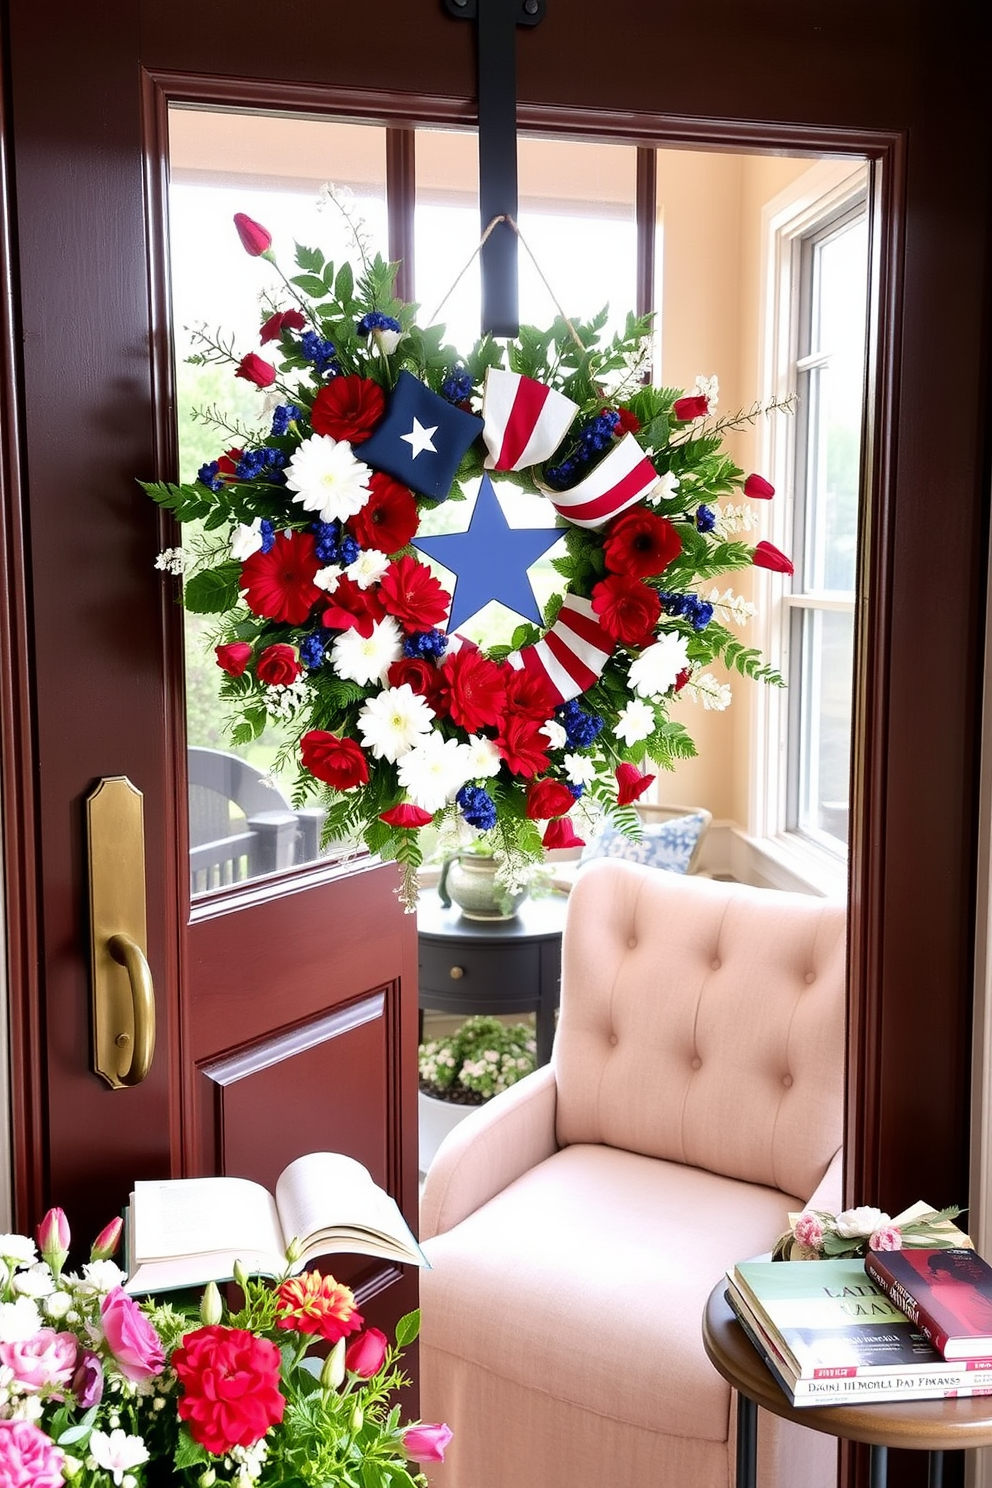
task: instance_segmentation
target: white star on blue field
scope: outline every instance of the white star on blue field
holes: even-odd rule
[[[468,531],[413,539],[413,546],[441,563],[456,576],[447,630],[450,635],[492,600],[497,600],[515,613],[541,627],[544,622],[527,570],[564,536],[560,528],[513,528],[508,525],[489,476],[483,476]]]

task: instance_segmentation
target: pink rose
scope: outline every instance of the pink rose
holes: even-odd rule
[[[165,1357],[161,1342],[153,1326],[141,1311],[137,1303],[119,1286],[105,1296],[101,1304],[101,1316],[105,1338],[121,1373],[133,1383],[140,1383],[158,1375],[164,1366]]]
[[[794,1233],[798,1241],[803,1245],[811,1249],[818,1249],[822,1243],[824,1232],[823,1224],[816,1215],[810,1212],[804,1212],[798,1219],[794,1227]]]
[[[894,1251],[902,1249],[902,1236],[900,1231],[894,1224],[881,1227],[872,1233],[868,1240],[869,1249],[876,1251]]]
[[[409,1427],[402,1434],[403,1447],[406,1454],[410,1459],[418,1463],[443,1462],[444,1452],[453,1434],[451,1430],[446,1424],[420,1424]]]
[[[12,1370],[16,1380],[25,1391],[36,1392],[50,1386],[68,1384],[71,1380],[77,1363],[77,1340],[71,1332],[56,1332],[49,1328],[43,1328],[28,1339],[0,1344],[0,1363]]]
[[[373,1327],[369,1327],[352,1342],[346,1351],[345,1360],[346,1369],[366,1379],[370,1378],[377,1373],[382,1366],[387,1351],[387,1339],[381,1331]]]
[[[25,1420],[0,1420],[0,1482],[7,1488],[65,1488],[62,1466],[65,1455],[42,1430]]]
[[[242,359],[234,375],[253,384],[262,389],[271,386],[276,379],[275,367],[252,351]]]

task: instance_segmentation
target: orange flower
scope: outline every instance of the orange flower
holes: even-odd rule
[[[278,1328],[318,1335],[333,1343],[362,1327],[363,1319],[357,1310],[351,1289],[339,1283],[332,1277],[312,1271],[283,1282],[277,1290],[277,1324]]]

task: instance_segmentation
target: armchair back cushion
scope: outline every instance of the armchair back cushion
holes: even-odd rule
[[[844,983],[845,906],[811,897],[734,885],[699,878],[662,875],[637,865],[603,861],[586,866],[570,896],[564,945],[561,1016],[552,1058],[558,1093],[555,1136],[559,1145],[600,1144],[695,1167],[797,1196],[812,1193],[842,1140],[844,1034],[837,996]]]

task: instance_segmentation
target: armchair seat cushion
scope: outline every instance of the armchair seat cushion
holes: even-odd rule
[[[606,1146],[580,1144],[563,1149],[522,1176],[452,1230],[431,1239],[425,1247],[436,1271],[422,1273],[423,1341],[431,1369],[491,1373],[507,1383],[608,1419],[611,1431],[626,1426],[658,1433],[664,1421],[678,1422],[679,1435],[726,1445],[730,1419],[730,1391],[705,1358],[699,1324],[709,1291],[732,1262],[763,1250],[802,1201],[768,1188]],[[458,1353],[443,1361],[434,1351]]]

